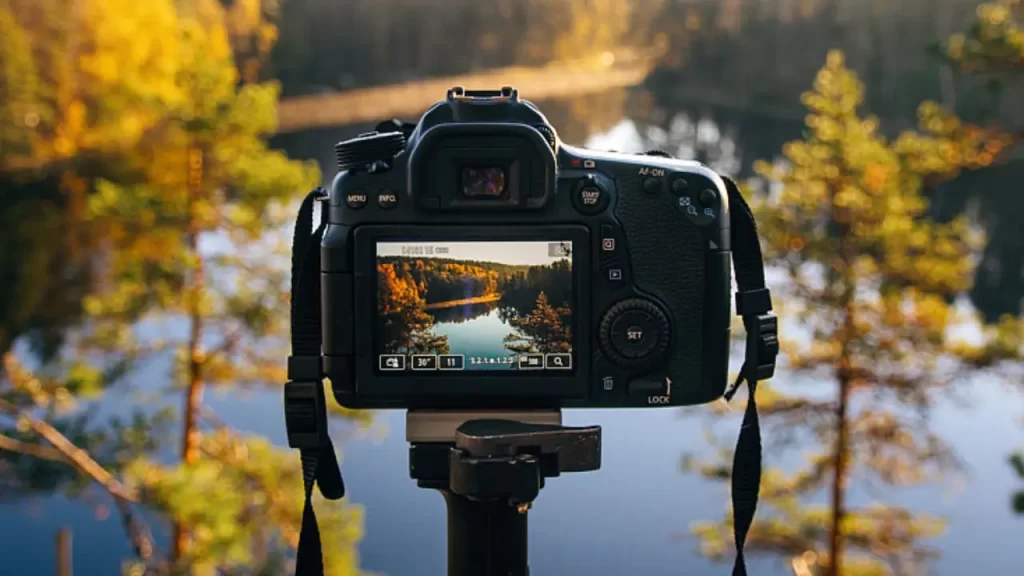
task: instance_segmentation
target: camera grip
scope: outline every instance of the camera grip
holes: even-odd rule
[[[721,251],[712,249],[712,244],[723,248],[728,245],[717,238],[727,232],[727,214],[718,214],[716,219],[692,218],[679,208],[681,195],[670,193],[667,178],[660,178],[657,189],[637,173],[635,166],[621,171],[616,177],[618,191],[614,213],[624,232],[634,284],[638,290],[661,302],[670,316],[672,331],[664,374],[673,380],[671,404],[684,405],[703,403],[720,396],[724,388],[725,374],[718,374],[728,361],[720,362],[711,357],[726,356],[728,345],[728,310],[723,324],[721,316],[722,298],[718,293],[724,289],[726,296],[724,305],[728,307],[728,257],[725,258],[724,287],[721,269]],[[695,190],[718,189],[720,199],[726,198],[724,187],[703,175],[686,173],[688,195]]]

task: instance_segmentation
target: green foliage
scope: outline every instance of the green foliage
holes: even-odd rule
[[[0,372],[0,483],[15,494],[61,490],[74,495],[99,485],[130,511],[134,502],[159,510],[176,528],[170,550],[154,550],[130,527],[140,566],[165,567],[196,574],[285,573],[301,521],[301,471],[296,453],[271,446],[265,439],[234,433],[201,405],[205,386],[284,383],[283,359],[287,355],[288,249],[282,234],[298,196],[320,181],[315,164],[294,162],[265,143],[275,128],[278,85],[243,82],[235,62],[265,55],[275,36],[260,2],[233,2],[228,10],[217,0],[11,0],[0,7],[0,186],[6,189],[2,233],[25,259],[4,267]],[[328,574],[359,574],[356,545],[361,535],[361,510],[343,503],[329,503],[320,510]],[[16,342],[46,328],[68,336],[60,347],[43,338],[57,354],[32,363],[10,351]],[[141,408],[127,419],[97,419],[86,403],[117,385],[118,393]],[[170,354],[177,362],[162,381],[138,380],[140,368]],[[48,318],[49,306],[62,313],[62,322],[77,324],[73,331]],[[166,392],[184,390],[186,411],[176,415],[181,402]],[[182,447],[182,462],[167,463],[167,452]],[[75,290],[59,290],[64,277],[73,278]],[[251,46],[245,54],[235,54],[232,46]],[[18,194],[6,210],[8,188]],[[69,231],[67,244],[53,241]]]
[[[249,573],[259,573],[297,546],[303,506],[302,474],[292,451],[273,446],[262,437],[241,435],[227,430],[219,430],[202,438],[201,447],[204,457],[197,465],[166,466],[148,459],[138,459],[129,465],[126,476],[142,488],[144,498],[172,517],[181,519],[187,525],[195,527],[189,552],[178,562],[195,574],[213,574],[215,569],[238,573],[242,567]],[[326,575],[351,575],[358,561],[356,545],[362,531],[363,514],[360,508],[326,501],[318,497],[315,501],[322,540],[329,544],[324,547]]]
[[[976,18],[966,33],[956,34],[949,39],[944,47],[946,56],[963,71],[971,73],[1000,74],[1014,71],[1019,72],[1024,70],[1024,29],[1021,25],[1024,21],[1024,3],[1020,0],[997,0],[982,4],[976,9]]]
[[[783,366],[776,381],[804,378],[818,381],[816,388],[762,384],[758,395],[766,437],[780,444],[766,446],[767,464],[787,444],[813,439],[821,451],[807,453],[804,465],[790,475],[768,468],[762,480],[762,504],[747,543],[751,551],[784,555],[815,570],[841,565],[841,575],[918,571],[933,552],[921,542],[942,533],[942,522],[893,505],[854,506],[845,499],[849,479],[899,487],[935,479],[956,464],[944,442],[931,431],[927,413],[936,392],[947,388],[969,370],[1019,358],[1022,352],[1020,323],[1012,317],[985,333],[976,317],[955,307],[956,299],[967,292],[981,239],[962,217],[946,224],[929,221],[922,187],[930,177],[954,175],[987,146],[988,140],[965,138],[956,120],[929,103],[922,107],[923,132],[908,132],[891,142],[880,134],[877,119],[859,116],[864,89],[839,52],[832,52],[803,101],[808,109],[805,138],[785,145],[785,162],[756,165],[763,179],[780,184],[770,196],[750,198],[758,220],[767,263],[785,273],[786,285],[772,288],[781,301]],[[694,529],[706,554],[724,555],[732,527],[727,522],[698,524]],[[690,467],[709,478],[726,480],[731,453],[723,449],[720,461],[690,463]],[[982,342],[968,343],[951,335],[952,328],[978,327]],[[825,489],[830,495],[828,507],[806,502]]]

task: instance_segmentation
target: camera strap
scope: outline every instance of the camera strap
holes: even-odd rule
[[[291,271],[291,338],[292,354],[288,359],[288,380],[284,388],[285,419],[289,446],[300,450],[304,488],[304,505],[296,559],[296,576],[322,576],[324,572],[320,533],[312,502],[314,483],[324,498],[336,501],[344,496],[345,488],[334,447],[328,435],[321,351],[320,253],[320,243],[326,224],[325,209],[321,210],[320,223],[312,233],[314,202],[327,199],[327,192],[319,187],[307,195],[300,207],[293,236]]]
[[[304,484],[304,506],[296,560],[296,576],[323,576],[322,545],[312,502],[314,483],[326,499],[337,500],[344,496],[345,488],[334,448],[327,431],[326,405],[321,358],[320,245],[326,223],[323,209],[318,227],[311,234],[314,202],[325,199],[328,193],[320,187],[307,195],[300,208],[293,237],[292,260],[291,338],[292,354],[288,359],[288,381],[284,388],[285,417],[289,446],[300,450]],[[762,465],[762,447],[755,393],[758,381],[773,377],[778,350],[777,325],[765,279],[763,259],[753,214],[734,181],[725,179],[731,211],[731,246],[737,286],[736,313],[742,317],[746,333],[745,357],[737,379],[724,395],[729,401],[743,383],[747,383],[748,399],[734,456],[731,481],[734,533],[737,554],[732,576],[747,576],[743,547],[757,508]]]
[[[748,388],[748,398],[734,455],[731,482],[734,539],[737,553],[733,569],[733,576],[747,576],[744,555],[745,542],[756,511],[758,501],[762,466],[762,445],[756,401],[757,382],[773,377],[778,350],[777,319],[772,310],[770,293],[766,286],[763,258],[753,214],[738,187],[731,179],[723,178],[727,186],[730,211],[731,248],[737,286],[736,311],[742,318],[746,334],[746,344],[744,360],[737,379],[725,394],[725,400],[730,401],[744,380]]]

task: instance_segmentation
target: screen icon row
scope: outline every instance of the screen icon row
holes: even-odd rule
[[[519,369],[524,370],[549,369],[564,370],[568,370],[572,368],[572,355],[568,353],[550,353],[546,354],[519,354]]]
[[[464,356],[460,354],[456,355],[414,354],[410,356],[410,369],[415,370],[464,370]],[[379,358],[379,368],[383,371],[401,371],[406,369],[406,356],[399,354],[381,354]]]

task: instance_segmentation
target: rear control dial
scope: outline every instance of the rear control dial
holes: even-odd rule
[[[601,322],[599,337],[603,349],[614,362],[621,365],[630,365],[647,361],[663,354],[667,349],[670,337],[670,325],[667,317],[658,305],[648,300],[637,298],[632,298],[616,303],[606,312]]]

